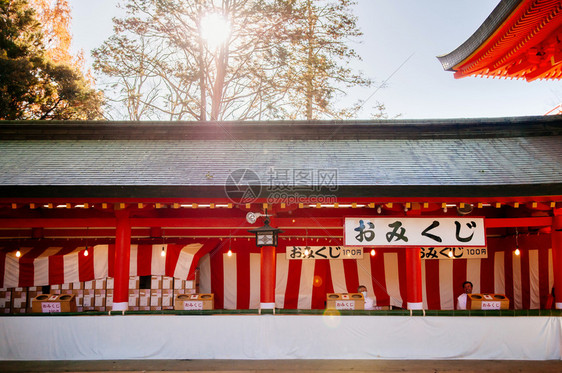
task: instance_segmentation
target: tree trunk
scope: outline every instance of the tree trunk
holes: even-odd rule
[[[224,82],[226,74],[226,70],[227,62],[228,57],[224,45],[221,45],[219,54],[217,57],[216,67],[217,73],[213,88],[211,115],[211,120],[217,121],[219,118],[221,108],[223,92],[224,88]]]
[[[205,76],[206,68],[205,70],[204,60],[203,55],[204,57],[204,51],[203,40],[199,37],[199,48],[200,52],[199,61],[199,70],[200,77],[199,81],[201,98],[200,101],[200,121],[206,121],[206,95]]]
[[[314,74],[313,67],[313,24],[312,7],[311,0],[307,0],[307,16],[308,30],[306,40],[308,52],[307,59],[306,90],[306,116],[307,120],[313,120],[313,78]]]

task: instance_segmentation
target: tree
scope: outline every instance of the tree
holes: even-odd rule
[[[41,24],[27,0],[0,0],[0,119],[17,120],[40,119],[101,119],[102,94],[89,87],[89,83],[77,69],[68,63],[58,62],[49,57],[45,47]]]
[[[29,0],[29,4],[36,12],[35,16],[40,23],[43,36],[43,41],[45,48],[45,55],[57,64],[62,62],[69,63],[74,62],[74,58],[70,52],[70,47],[72,40],[72,36],[70,32],[71,16],[71,10],[67,0]]]
[[[178,120],[195,119],[199,120],[252,119],[267,115],[273,116],[276,109],[272,106],[264,107],[264,103],[272,100],[273,94],[271,76],[276,71],[273,63],[268,64],[268,75],[262,68],[270,53],[269,46],[277,26],[274,20],[268,19],[268,5],[252,0],[229,1],[209,0],[186,1],[178,0],[130,0],[126,2],[127,16],[122,19],[114,19],[114,34],[99,48],[94,51],[94,68],[111,79],[105,92],[116,102],[126,108],[130,119],[161,119]],[[230,31],[222,42],[214,44],[206,41],[205,27],[223,27],[228,22]],[[215,22],[209,25],[204,22],[214,18]],[[222,26],[216,19],[224,19]]]
[[[208,120],[294,118],[342,115],[334,110],[331,105],[338,90],[337,84],[369,84],[367,80],[351,74],[349,69],[338,65],[338,61],[346,61],[357,57],[353,51],[344,46],[346,38],[359,36],[350,8],[352,2],[341,0],[336,2],[318,1],[322,6],[313,5],[310,1],[292,0],[126,0],[127,16],[121,19],[114,19],[114,35],[94,51],[94,68],[108,78],[106,93],[117,105],[126,108],[129,119]],[[205,33],[208,18],[223,19],[222,25],[228,23],[230,32],[221,43],[211,43]],[[310,98],[306,110],[301,110],[300,103],[304,97]],[[221,26],[221,22],[211,22],[214,35]],[[305,26],[309,32],[303,35]]]
[[[43,43],[45,47],[45,56],[56,63],[63,63],[71,66],[82,73],[86,79],[91,88],[95,85],[90,69],[86,68],[86,63],[83,50],[79,50],[75,55],[71,51],[72,35],[70,31],[72,21],[71,10],[68,0],[29,0],[29,4],[36,12],[36,17],[41,24],[43,36]]]
[[[288,97],[292,105],[291,117],[296,118],[304,116],[308,120],[316,119],[320,117],[343,118],[352,117],[356,111],[357,103],[353,108],[339,109],[334,107],[335,96],[345,94],[344,88],[355,86],[370,86],[372,82],[350,68],[353,60],[360,60],[360,56],[348,45],[349,40],[362,35],[356,24],[357,20],[351,9],[355,2],[348,0],[278,0],[285,10],[287,19],[284,31],[287,40],[285,53],[287,57],[286,66],[290,93]]]

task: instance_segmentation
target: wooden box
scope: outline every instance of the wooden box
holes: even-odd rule
[[[365,301],[362,293],[328,293],[326,303],[326,309],[347,310],[363,310]]]
[[[59,295],[55,294],[42,294],[35,297],[32,301],[32,312],[37,313],[47,313],[70,312],[75,312],[77,311],[75,295],[73,294],[63,294]]]
[[[174,310],[210,310],[214,309],[214,294],[180,294],[175,297],[174,304]]]
[[[150,309],[153,310],[161,310],[162,308],[162,290],[160,289],[151,289],[150,292]]]
[[[56,302],[58,295],[54,294],[41,294],[36,296],[31,300],[32,304],[32,312],[37,313],[45,312],[43,310],[43,309],[47,310],[51,305],[47,304],[49,303]],[[42,305],[45,304],[45,306]]]
[[[11,296],[11,312],[14,313],[26,313],[28,299],[27,296],[27,292],[23,291],[24,290],[21,288],[15,288],[16,290],[12,291]],[[17,290],[18,289],[22,289],[23,290]]]
[[[100,289],[95,289],[94,292],[94,310],[97,311],[106,311],[106,299],[107,295],[106,294],[106,290]],[[105,285],[105,280],[103,280],[104,282],[104,287]]]
[[[57,301],[61,303],[61,312],[76,312],[76,295],[74,294],[61,294],[60,296],[59,294]]]
[[[174,300],[173,294],[173,290],[171,289],[163,289],[162,292],[162,309],[174,309],[173,298]]]
[[[89,311],[94,310],[95,302],[95,290],[91,289],[88,289],[83,291],[83,310],[85,311]]]
[[[467,309],[472,310],[492,310],[509,309],[509,299],[503,294],[489,294],[485,293],[483,294],[467,294]]]

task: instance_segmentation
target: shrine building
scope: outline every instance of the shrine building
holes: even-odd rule
[[[562,119],[558,116],[461,119],[231,122],[38,122],[0,121],[0,360],[155,359],[449,359],[557,360],[561,359],[562,260]],[[562,19],[560,1],[503,0],[468,41],[438,60],[457,77],[494,77],[524,79],[560,79],[560,30]],[[466,309],[457,309],[465,280],[473,284]],[[365,286],[373,307],[368,310],[359,286]]]

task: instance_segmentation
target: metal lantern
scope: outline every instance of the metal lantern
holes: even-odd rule
[[[265,223],[264,221],[264,226],[256,229],[251,230],[247,231],[256,235],[256,247],[271,246],[276,247],[278,243],[278,234],[284,232],[278,228],[274,228],[269,225],[269,219],[266,215]]]

